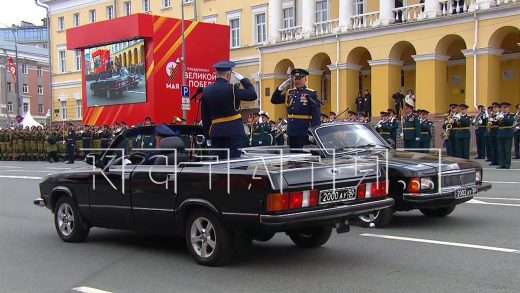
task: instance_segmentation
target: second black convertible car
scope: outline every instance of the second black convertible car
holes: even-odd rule
[[[183,235],[189,250],[196,261],[204,265],[221,265],[230,261],[238,243],[250,243],[252,239],[267,241],[277,232],[285,232],[296,245],[308,248],[319,247],[328,241],[334,227],[338,233],[349,231],[349,218],[392,207],[394,200],[387,197],[388,183],[384,167],[373,159],[336,158],[316,153],[290,153],[285,146],[273,150],[259,149],[248,149],[240,159],[218,161],[202,146],[204,142],[200,127],[174,124],[171,128],[179,135],[163,139],[156,149],[143,149],[154,145],[153,127],[138,127],[125,131],[117,137],[106,152],[91,157],[89,166],[49,175],[40,182],[40,197],[34,200],[35,205],[48,207],[54,215],[54,223],[59,237],[66,242],[79,242],[85,240],[92,227],[148,231]],[[325,140],[317,130],[314,139],[320,141]]]
[[[491,184],[482,182],[483,177],[482,168],[478,162],[452,157],[440,157],[439,153],[429,152],[425,153],[399,150],[395,150],[369,125],[350,122],[324,124],[311,129],[313,136],[317,138],[316,145],[328,156],[363,159],[376,158],[384,165],[388,173],[389,187],[388,193],[395,201],[395,206],[360,216],[359,220],[368,225],[379,227],[388,226],[395,211],[407,211],[419,209],[426,217],[443,217],[452,213],[457,205],[470,200],[480,192],[490,190]]]

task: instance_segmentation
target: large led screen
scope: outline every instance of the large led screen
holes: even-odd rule
[[[143,38],[135,40],[128,41],[91,48],[84,51],[85,83],[88,107],[97,106],[134,103],[146,102],[145,57],[145,46]]]

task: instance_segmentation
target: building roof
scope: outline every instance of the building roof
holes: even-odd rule
[[[48,49],[27,45],[22,44],[18,44],[18,58],[25,58],[46,63],[49,63],[49,58]],[[0,40],[0,56],[4,56],[4,49],[6,50],[8,55],[13,56],[15,55],[15,46],[14,42],[4,41]]]

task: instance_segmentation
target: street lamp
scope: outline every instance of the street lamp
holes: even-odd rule
[[[17,36],[17,29],[15,34],[15,31],[13,28],[2,23],[1,25],[5,27],[10,30],[14,37],[15,43],[14,41],[15,47],[15,56],[16,72],[15,70],[16,76],[16,84],[15,89],[17,97],[16,106],[16,112],[18,116],[20,113],[20,101],[19,82],[19,75],[18,71],[19,67],[18,59]]]

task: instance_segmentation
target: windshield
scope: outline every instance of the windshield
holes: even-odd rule
[[[319,143],[325,148],[327,153],[332,154],[333,150],[340,151],[340,153],[358,148],[388,148],[388,145],[366,125],[362,124],[331,124],[316,128],[316,133]]]

